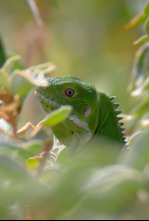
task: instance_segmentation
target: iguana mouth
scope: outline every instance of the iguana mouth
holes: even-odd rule
[[[60,106],[56,101],[55,103],[54,98],[50,98],[50,97],[47,98],[41,91],[35,90],[34,94],[35,96],[40,102],[42,106],[45,110],[45,111],[54,110],[60,107]]]

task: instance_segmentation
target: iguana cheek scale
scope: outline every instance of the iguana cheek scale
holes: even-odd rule
[[[48,87],[36,87],[36,96],[39,101],[46,112],[50,112],[57,109],[62,106],[67,105],[72,106],[72,112],[70,116],[65,120],[61,123],[53,127],[52,128],[53,132],[60,142],[68,146],[72,144],[81,145],[99,136],[103,136],[115,141],[119,142],[124,145],[125,141],[123,131],[124,129],[120,127],[124,124],[118,122],[123,118],[118,117],[121,111],[116,111],[116,108],[120,105],[113,102],[114,97],[109,97],[105,94],[97,91],[93,85],[84,82],[77,78],[68,76],[70,77],[61,77],[47,78],[49,85]]]

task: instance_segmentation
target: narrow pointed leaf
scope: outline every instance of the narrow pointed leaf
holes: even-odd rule
[[[146,62],[146,57],[149,51],[149,43],[147,43],[143,45],[138,51],[136,55],[133,69],[133,78],[131,84],[136,87],[139,87],[142,83],[143,82],[145,77],[146,71],[148,64],[148,62]]]
[[[144,13],[141,13],[139,14],[132,19],[126,26],[125,24],[125,29],[130,29],[136,26],[144,23],[146,19],[146,15],[145,17]]]
[[[149,3],[148,1],[144,9],[144,14],[147,18],[149,15]]]
[[[47,63],[45,63],[40,65],[34,66],[24,70],[16,70],[11,74],[10,78],[11,80],[13,79],[15,75],[19,75],[26,79],[32,84],[37,86],[46,87],[48,86],[47,77],[44,75],[46,75],[53,71],[54,69],[55,71],[55,65],[53,63],[49,62]]]
[[[145,31],[147,36],[149,36],[149,18],[148,18],[145,23]]]
[[[146,42],[149,42],[149,38],[148,35],[145,35],[141,37],[136,41],[135,40],[134,45],[138,45]]]

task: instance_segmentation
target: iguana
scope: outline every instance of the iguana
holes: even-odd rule
[[[68,105],[72,106],[72,112],[68,118],[61,123],[51,128],[53,132],[60,142],[67,146],[72,144],[76,145],[80,145],[91,140],[98,136],[104,136],[110,139],[118,142],[125,145],[125,140],[123,132],[124,129],[120,127],[124,124],[118,122],[123,119],[117,116],[122,112],[116,110],[120,105],[113,102],[114,97],[109,97],[105,94],[97,91],[93,85],[86,83],[79,79],[75,77],[67,76],[69,77],[55,77],[47,78],[49,85],[48,87],[37,87],[35,93],[37,98],[46,112],[50,112],[55,110],[64,105]]]

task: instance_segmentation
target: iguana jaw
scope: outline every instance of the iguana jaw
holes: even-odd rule
[[[34,92],[35,97],[40,101],[41,105],[44,110],[45,111],[49,113],[50,112],[57,109],[61,106],[63,105],[61,104],[62,105],[58,104],[55,100],[54,102],[54,98],[50,98],[45,96],[44,92],[39,89],[35,89],[37,90]],[[89,128],[88,129],[88,125],[85,121],[81,121],[77,118],[78,117],[74,115],[70,115],[68,118],[69,121],[65,121],[66,126],[68,124],[69,124],[68,128],[71,124],[72,129],[73,127],[75,131],[76,128],[80,128],[78,130],[83,132],[83,131],[87,133],[90,138],[91,132]]]
[[[48,112],[55,110],[61,106],[61,105],[54,101],[54,99],[49,97],[47,98],[44,93],[43,93],[37,89],[38,90],[35,90],[34,94],[36,98],[40,101],[41,105],[47,113]]]

